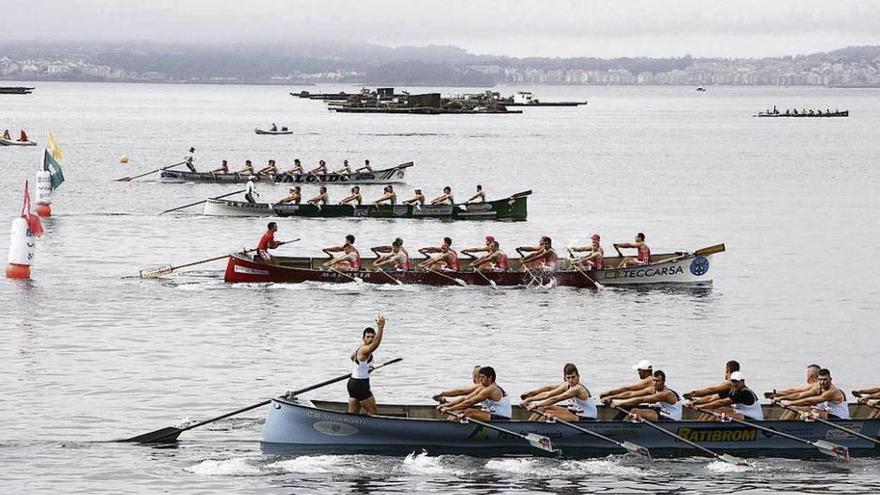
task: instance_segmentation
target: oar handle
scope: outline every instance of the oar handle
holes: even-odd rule
[[[229,254],[225,254],[225,255],[214,257],[207,259],[176,266],[171,267],[169,271],[172,271],[213,261],[215,261],[229,257]],[[301,239],[297,238],[292,240],[280,242],[278,246],[285,244],[296,242]],[[257,248],[251,248],[240,252],[243,254],[253,252],[257,250]]]
[[[210,198],[193,203],[177,207],[160,212],[160,215],[171,212],[202,204],[210,200],[214,200],[224,198],[232,195],[239,194],[246,191],[246,189],[236,191],[215,197]]]

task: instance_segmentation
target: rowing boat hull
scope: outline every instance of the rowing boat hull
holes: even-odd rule
[[[248,217],[261,216],[284,217],[329,218],[347,217],[362,218],[403,218],[457,220],[499,220],[522,221],[527,219],[527,194],[520,193],[507,199],[478,203],[458,205],[423,206],[405,205],[326,205],[320,206],[309,204],[280,204],[254,203],[217,199],[208,199],[204,206],[204,214],[214,216],[233,216]]]
[[[256,181],[272,183],[299,184],[319,184],[323,185],[342,184],[384,184],[403,183],[405,179],[406,169],[414,165],[410,162],[392,168],[348,174],[329,173],[325,174],[288,174],[284,173],[267,176],[256,176]],[[206,183],[244,183],[248,181],[249,173],[218,173],[163,170],[160,177],[162,181],[168,183],[183,183],[187,182]]]
[[[35,146],[38,144],[33,141],[23,141],[25,142],[14,140],[9,140],[0,138],[0,145],[5,146]]]
[[[424,450],[432,454],[447,453],[478,455],[539,454],[521,439],[474,424],[463,424],[440,419],[431,406],[380,405],[379,416],[352,415],[344,413],[345,403],[291,401],[279,398],[272,401],[266,417],[261,440],[262,450],[267,453],[406,453]],[[664,428],[717,452],[744,456],[791,457],[812,457],[820,455],[816,448],[733,423],[681,421],[658,423]],[[561,449],[564,456],[579,457],[593,457],[625,453],[615,445],[574,430],[562,424],[516,420],[492,422],[498,426],[525,435],[532,433],[549,437],[555,449]],[[703,455],[691,447],[645,425],[621,421],[603,420],[594,422],[580,422],[580,426],[620,441],[628,441],[647,447],[655,457]],[[817,422],[770,420],[759,424],[812,441],[821,440],[831,441],[849,448],[851,455],[880,455],[880,449],[874,448],[872,443]],[[876,438],[880,432],[880,420],[837,421],[840,425]],[[515,407],[515,418],[524,416],[525,412]]]
[[[615,286],[670,285],[711,285],[714,272],[709,269],[714,265],[712,255],[703,256],[683,255],[677,259],[673,258],[668,261],[644,266],[616,269],[608,269],[595,271],[592,276],[602,285]],[[620,258],[606,260],[607,266]]]
[[[293,131],[270,131],[258,129],[255,129],[255,133],[259,135],[289,135],[293,134]]]
[[[807,113],[800,113],[796,114],[790,113],[787,114],[783,113],[768,113],[762,112],[754,115],[755,117],[766,118],[823,118],[827,117],[831,118],[836,117],[848,117],[850,112],[846,111],[834,112],[820,114],[816,113],[811,114]]]

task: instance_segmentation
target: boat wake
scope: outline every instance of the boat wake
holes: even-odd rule
[[[266,469],[276,472],[307,474],[356,475],[370,471],[364,464],[363,460],[359,460],[359,456],[319,455],[315,456],[307,455],[294,458],[277,461],[267,465]]]
[[[752,470],[754,469],[752,465],[746,466],[735,465],[719,460],[715,460],[706,465],[706,469],[715,473],[740,473]]]
[[[531,478],[578,478],[588,475],[605,475],[619,477],[641,477],[651,475],[654,471],[633,465],[628,465],[619,458],[611,458],[588,460],[570,460],[560,462],[554,459],[523,459],[491,459],[486,464],[486,469],[509,474],[525,476]]]
[[[262,475],[263,473],[256,459],[236,457],[231,459],[215,460],[209,459],[184,469],[194,474],[202,476],[251,476]]]

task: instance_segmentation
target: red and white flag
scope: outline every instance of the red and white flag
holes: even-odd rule
[[[40,220],[39,216],[34,213],[30,198],[28,184],[27,180],[25,184],[23,205],[21,213],[21,217],[27,221],[29,229],[34,236],[41,237],[44,231]]]

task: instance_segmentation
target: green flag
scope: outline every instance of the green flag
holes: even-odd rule
[[[50,173],[51,183],[53,190],[57,188],[60,184],[64,182],[64,176],[60,164],[56,161],[48,150],[44,150],[43,168]]]

